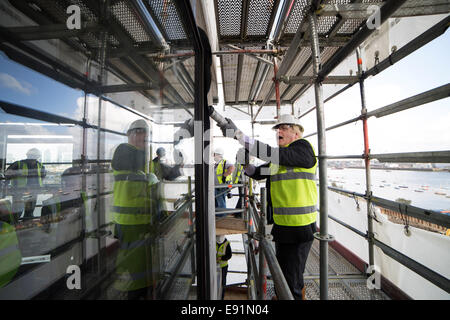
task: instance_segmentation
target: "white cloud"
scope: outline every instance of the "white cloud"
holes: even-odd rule
[[[17,91],[26,95],[31,95],[34,89],[31,84],[25,81],[20,81],[18,80],[14,77],[8,74],[4,73],[0,73],[0,85],[14,90]]]

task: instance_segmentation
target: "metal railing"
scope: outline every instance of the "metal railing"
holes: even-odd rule
[[[277,259],[272,246],[269,241],[269,238],[266,234],[266,220],[267,216],[266,197],[266,188],[261,188],[261,209],[259,213],[253,195],[251,195],[249,200],[250,204],[247,209],[249,225],[248,226],[248,242],[247,249],[249,261],[248,266],[250,275],[249,279],[256,279],[256,287],[250,288],[254,293],[254,299],[263,300],[267,299],[266,291],[267,287],[267,266],[270,271],[275,288],[278,300],[292,300],[294,299]],[[259,242],[257,253],[253,241]],[[256,265],[256,253],[258,257],[259,266]],[[255,285],[255,282],[250,283]]]
[[[241,198],[242,209],[216,209],[216,213],[228,215],[234,213],[243,213],[242,218],[247,224],[247,232],[244,236],[244,244],[247,261],[247,276],[248,296],[253,300],[265,300],[268,298],[267,293],[267,274],[269,270],[275,287],[277,298],[280,300],[293,300],[293,296],[277,260],[275,253],[272,246],[269,241],[269,236],[266,235],[266,221],[267,217],[266,196],[266,188],[261,188],[259,203],[257,205],[258,200],[253,192],[253,180],[241,175],[243,180],[242,183],[216,185],[215,188],[226,188],[226,190],[217,195],[217,197],[226,193],[236,187],[244,188],[241,193],[232,195]],[[221,292],[220,283],[218,282],[219,292]],[[260,204],[261,210],[257,209]]]
[[[313,55],[312,64],[314,68],[314,76],[311,84],[306,86],[292,99],[294,100],[313,85],[315,90],[316,106],[303,113],[300,118],[316,109],[317,113],[317,132],[306,136],[318,135],[320,176],[320,218],[320,299],[328,299],[327,244],[327,220],[330,218],[363,237],[369,242],[369,264],[374,265],[374,246],[381,248],[384,253],[407,267],[445,291],[449,292],[449,280],[379,241],[375,237],[373,229],[373,220],[372,205],[376,205],[386,208],[398,210],[403,214],[418,218],[442,226],[449,227],[450,217],[431,210],[427,210],[372,196],[371,186],[370,159],[376,159],[387,162],[423,162],[446,163],[450,162],[449,151],[443,151],[370,155],[367,119],[374,116],[379,118],[416,107],[431,102],[446,98],[450,95],[450,85],[446,84],[367,113],[365,95],[364,80],[381,72],[443,34],[448,29],[450,17],[448,16],[419,36],[414,39],[366,72],[363,72],[359,47],[373,31],[364,26],[360,29],[350,42],[342,48],[330,59],[323,65],[321,65],[318,43],[317,18],[312,11],[308,16],[310,28],[311,48]],[[366,175],[366,194],[359,194],[335,188],[328,187],[327,178],[327,159],[364,159]],[[334,217],[328,216],[327,199],[328,190],[343,192],[364,198],[367,202],[368,231],[364,233]],[[362,120],[363,124],[364,144],[364,153],[360,155],[331,156],[326,154],[325,132],[334,129]],[[336,97],[357,83],[360,85],[361,103],[361,115],[357,117],[329,127],[325,129],[324,116],[324,103]],[[347,80],[350,84],[324,100],[322,89],[322,85],[333,69],[355,50],[358,58],[358,72],[357,77]],[[285,79],[287,68],[294,60],[296,48],[301,38],[298,31],[277,74],[275,82]],[[381,8],[382,18],[381,24],[400,7],[406,1],[389,1]],[[257,212],[255,206],[251,203],[249,212]],[[269,95],[273,95],[273,89]],[[255,224],[259,228],[262,226]]]
[[[367,207],[368,229],[365,237],[368,242],[369,260],[369,265],[374,265],[374,246],[380,247],[384,253],[391,257],[441,288],[449,292],[449,279],[437,274],[433,271],[405,256],[375,239],[373,228],[373,221],[372,204],[390,208],[418,218],[448,227],[450,218],[439,213],[410,206],[373,196],[371,189],[371,171],[370,159],[390,162],[450,162],[449,151],[370,155],[367,118],[374,116],[379,118],[419,106],[431,102],[446,98],[450,95],[450,85],[447,84],[375,110],[367,113],[364,83],[368,76],[375,75],[417,50],[441,35],[446,31],[449,25],[450,17],[446,17],[430,29],[414,39],[366,72],[362,71],[362,61],[359,47],[370,32],[367,28],[361,29],[350,43],[336,53],[315,75],[316,106],[300,116],[304,116],[313,110],[317,109],[317,122],[318,132],[306,136],[318,135],[319,149],[326,145],[324,137],[325,132],[362,120],[363,124],[364,146],[364,153],[360,155],[331,156],[326,154],[325,150],[319,150],[319,163],[324,164],[320,167],[321,213],[320,225],[321,231],[325,226],[324,235],[326,233],[328,214],[326,189],[335,189],[328,187],[326,172],[326,159],[364,159],[366,176],[366,194],[361,196],[366,199],[368,203]],[[322,115],[323,111],[323,104],[353,86],[359,81],[361,98],[361,115],[338,124],[325,128]],[[338,92],[324,101],[321,90],[321,85],[328,74],[353,51],[356,51],[358,70],[358,81],[354,81]],[[328,295],[327,285],[328,281],[326,272],[327,258],[325,250],[321,251],[320,268],[321,272],[320,291],[320,299],[327,299]],[[385,18],[397,10],[403,1],[389,1],[380,10],[387,11]],[[311,38],[317,37],[317,30],[314,30],[314,17],[311,13]],[[337,219],[331,218],[360,235],[361,232]],[[322,243],[326,244],[326,240],[320,239]]]
[[[114,270],[107,267],[106,257],[102,257],[106,247],[100,242],[104,241],[105,237],[111,235],[110,229],[114,223],[105,221],[106,213],[109,209],[104,205],[93,212],[96,216],[97,226],[87,232],[85,225],[86,218],[85,213],[87,204],[82,201],[103,201],[106,196],[112,195],[112,190],[100,191],[98,183],[95,191],[87,194],[87,188],[86,177],[98,175],[102,181],[105,174],[111,174],[112,170],[102,171],[95,167],[88,169],[88,164],[106,163],[109,167],[111,159],[88,159],[84,153],[86,149],[82,147],[81,159],[70,162],[46,163],[52,165],[56,164],[73,165],[80,165],[81,171],[70,175],[80,178],[80,190],[76,190],[78,194],[69,200],[73,201],[79,200],[80,217],[82,224],[79,235],[68,242],[57,246],[44,254],[49,255],[54,258],[66,252],[70,251],[75,244],[81,243],[80,268],[87,268],[87,262],[95,259],[97,268],[94,275],[88,279],[83,277],[82,290],[76,294],[72,295],[72,298],[84,299],[111,277]],[[188,192],[175,209],[173,213],[164,220],[159,222],[151,239],[156,239],[169,230],[180,217],[188,210],[189,214],[189,230],[179,251],[179,257],[172,268],[165,273],[166,277],[162,279],[157,290],[161,298],[168,297],[175,281],[190,254],[191,263],[195,264],[194,249],[195,244],[192,206],[194,197],[192,187],[191,176],[185,181],[172,181],[167,183],[186,183],[188,187]],[[86,117],[81,121],[72,119],[3,101],[0,101],[0,107],[5,113],[24,117],[49,123],[53,123],[60,126],[68,126],[81,127],[82,130],[93,129],[122,136],[126,134],[91,124],[86,121]],[[99,242],[99,249],[96,256],[90,258],[86,257],[86,242],[89,238]],[[25,277],[40,266],[37,264],[21,266],[15,278]],[[12,187],[6,186],[4,177],[0,177],[0,197],[8,195],[12,192]],[[146,119],[152,121],[154,120],[102,96],[100,98]],[[53,193],[60,190],[61,186],[56,184],[45,184],[42,190],[48,193]],[[191,265],[192,280],[195,276],[195,265]],[[84,200],[81,196],[81,191],[88,195]],[[39,204],[37,208],[44,206]]]
[[[450,216],[442,214],[436,211],[424,209],[405,204],[376,197],[370,196],[341,189],[332,187],[327,187],[331,191],[340,192],[355,197],[360,197],[366,200],[371,199],[371,203],[387,209],[398,210],[404,215],[416,218],[433,223],[440,226],[444,226],[450,229]],[[372,236],[373,243],[383,251],[388,256],[415,272],[422,277],[426,279],[447,292],[450,292],[450,280],[427,267],[403,254]],[[368,241],[370,237],[368,232],[365,233],[328,214],[328,218],[329,218],[362,237]]]

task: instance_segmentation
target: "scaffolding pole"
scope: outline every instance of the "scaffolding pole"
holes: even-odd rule
[[[259,250],[259,270],[258,293],[258,300],[266,300],[267,290],[267,279],[266,270],[267,268],[265,258],[264,250]],[[266,188],[261,188],[261,208],[259,226],[258,230],[259,236],[259,246],[262,247],[261,241],[265,238],[265,234],[266,230],[265,231],[266,217],[267,208],[266,197]]]
[[[97,228],[98,229],[105,224],[105,217],[104,212],[105,204],[104,199],[101,198],[101,192],[105,185],[105,176],[101,174],[101,168],[100,164],[97,164],[96,175],[97,190],[96,190]],[[100,69],[99,72],[99,82],[101,86],[105,85],[107,82],[107,76],[106,61],[108,45],[108,40],[109,34],[108,30],[103,30],[100,34],[100,49],[98,55],[98,61]],[[103,135],[102,137],[102,122],[104,121],[105,111],[103,100],[99,96],[98,103],[98,120],[97,137],[97,160],[101,159],[102,154],[105,150],[105,140]],[[106,246],[106,240],[100,236],[97,236],[97,248],[98,252],[97,259],[97,272],[99,276],[105,271],[106,265],[106,259],[105,254],[101,249]],[[101,4],[101,15],[104,20],[109,22],[110,12],[110,2],[107,0]]]
[[[368,228],[368,239],[369,261],[369,266],[374,266],[374,245],[373,240],[374,236],[373,231],[373,222],[371,208],[371,197],[372,193],[371,188],[371,181],[370,158],[369,139],[368,134],[367,113],[364,81],[362,64],[361,49],[357,47],[356,54],[357,58],[358,74],[360,78],[359,85],[360,85],[361,107],[361,116],[363,124],[364,146],[364,159],[365,165],[366,187],[367,206]]]
[[[319,78],[314,83],[316,105],[319,155],[318,154],[319,168],[319,175],[320,185],[319,189],[320,197],[320,232],[314,235],[320,242],[320,300],[328,300],[328,243],[332,238],[328,233],[328,219],[327,170],[326,145],[324,111],[323,88]],[[321,63],[317,24],[317,17],[313,11],[308,16],[310,28],[311,47],[314,76],[317,77],[321,70]]]
[[[279,81],[277,78],[278,69],[278,65],[277,58],[275,57],[273,58],[274,68],[274,77],[273,79],[275,87],[276,99],[276,117],[278,121],[280,117],[280,110],[281,106],[280,99],[280,94]]]

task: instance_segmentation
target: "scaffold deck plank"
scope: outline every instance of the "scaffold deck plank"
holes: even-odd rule
[[[245,225],[245,221],[241,219],[243,218],[225,217],[227,218],[217,218],[216,221],[216,235],[241,234],[246,233],[247,233],[247,229]]]

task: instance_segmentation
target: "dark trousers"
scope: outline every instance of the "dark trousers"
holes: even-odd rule
[[[303,274],[305,269],[307,258],[313,241],[309,242],[295,243],[281,243],[275,242],[276,254],[277,259],[286,280],[293,295],[295,300],[302,300],[302,291],[304,284]]]
[[[221,268],[222,274],[222,294],[221,298],[223,301],[224,297],[226,283],[226,280],[228,268],[228,264],[227,266]]]

